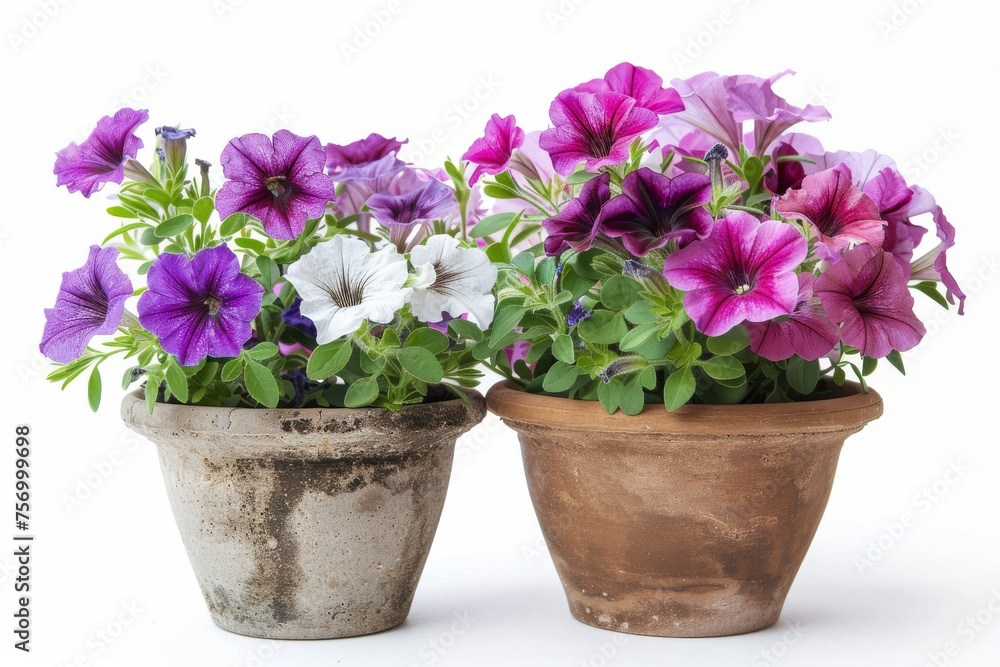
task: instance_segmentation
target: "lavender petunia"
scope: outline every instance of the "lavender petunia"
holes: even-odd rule
[[[596,79],[574,87],[575,91],[593,93],[609,91],[624,94],[636,100],[636,106],[663,115],[675,113],[685,109],[678,92],[670,88],[663,88],[663,79],[651,70],[624,62],[610,69],[602,79]]]
[[[728,92],[728,82],[735,77],[724,77],[712,72],[704,72],[685,80],[677,79],[670,81],[680,95],[685,108],[675,116],[712,136],[737,154],[743,135],[742,124],[736,121],[729,107]]]
[[[931,193],[917,185],[912,187],[914,195],[907,210],[907,218],[927,213],[931,214],[940,244],[933,250],[934,256],[933,264],[934,270],[937,274],[937,279],[945,285],[947,291],[946,296],[950,303],[958,302],[958,313],[964,316],[964,307],[966,296],[947,266],[946,251],[955,245],[955,228],[949,221]]]
[[[396,195],[400,192],[397,185],[403,174],[413,171],[407,169],[406,164],[397,158],[393,152],[375,161],[351,169],[350,179],[344,182],[343,191],[338,197],[335,207],[338,215],[342,218],[356,215],[361,229],[366,232],[371,215],[364,209],[367,201],[372,195],[387,191],[396,183]]]
[[[840,330],[827,316],[818,297],[814,296],[815,275],[804,272],[797,275],[799,291],[794,311],[785,319],[777,319],[759,323],[745,323],[750,337],[750,347],[757,355],[772,361],[783,361],[795,355],[810,361],[818,359],[828,354],[840,341]]]
[[[350,180],[356,176],[360,167],[379,160],[391,154],[397,153],[408,140],[401,141],[396,138],[387,138],[373,132],[366,138],[344,145],[340,145],[329,143],[325,145],[326,165],[327,171],[334,181],[342,182]]]
[[[863,244],[845,252],[842,261],[831,266],[818,277],[815,286],[815,294],[819,297],[826,312],[834,322],[842,323],[841,341],[858,349],[863,355],[875,358],[884,357],[894,350],[905,351],[917,345],[925,333],[925,328],[913,312],[914,300],[907,287],[905,275],[891,254],[869,244]]]
[[[130,158],[134,158],[144,143],[134,133],[137,127],[148,120],[148,111],[123,108],[116,112],[114,116],[106,116],[99,120],[95,129],[82,144],[71,143],[65,148],[58,152],[53,172],[57,177],[57,186],[65,185],[69,192],[81,192],[87,199],[107,182],[122,183],[124,176],[124,165]]]
[[[485,174],[494,175],[500,173],[506,169],[514,151],[524,143],[525,135],[524,131],[516,125],[516,118],[512,115],[502,118],[497,114],[493,114],[486,124],[484,137],[477,139],[461,158],[477,165],[470,179],[470,184],[474,184]]]
[[[737,211],[719,220],[708,238],[694,242],[667,257],[664,264],[664,275],[672,287],[685,291],[684,306],[699,331],[709,336],[720,336],[743,321],[762,322],[793,313],[799,291],[794,269],[805,260],[808,249],[806,239],[791,225],[777,221],[761,222],[749,214]]]
[[[622,183],[622,195],[611,199],[603,208],[599,222],[602,232],[613,238],[620,237],[628,251],[641,258],[651,250],[664,246],[674,238],[680,248],[696,239],[708,237],[713,225],[712,215],[703,207],[712,197],[711,179],[706,175],[690,173],[671,179],[648,168],[642,168],[627,175]]]
[[[216,208],[223,219],[236,211],[246,213],[261,221],[267,234],[277,240],[294,240],[303,232],[307,220],[322,217],[326,204],[335,198],[333,181],[323,172],[326,156],[317,136],[301,137],[286,130],[278,130],[271,139],[262,134],[248,134],[231,140],[222,153],[223,174],[229,179],[216,195]]]
[[[385,192],[374,195],[368,199],[367,205],[373,217],[381,224],[389,229],[391,241],[403,254],[422,240],[430,228],[430,224],[435,220],[441,219],[453,212],[456,202],[454,191],[437,180],[430,179],[418,187],[400,194]]]
[[[550,107],[550,118],[554,126],[540,134],[540,146],[549,153],[556,171],[563,175],[570,175],[583,160],[588,171],[596,171],[602,166],[618,164],[628,159],[630,142],[642,133],[657,126],[657,115],[649,110],[637,107],[633,98],[615,92],[588,93],[566,90],[559,94]]]
[[[222,357],[237,357],[252,333],[251,323],[261,310],[263,287],[253,279],[241,273],[239,258],[225,245],[200,250],[192,259],[180,254],[166,253],[160,255],[150,268],[147,277],[148,290],[142,294],[137,305],[140,324],[157,337],[163,350],[174,355],[182,366],[195,365],[207,356]]]
[[[800,189],[790,191],[778,199],[775,208],[784,217],[802,219],[811,224],[820,235],[818,246],[824,259],[838,262],[840,253],[853,244],[867,243],[880,248],[884,239],[884,225],[876,205],[866,194],[852,184],[851,172],[844,164],[806,177]]]
[[[542,224],[547,235],[544,242],[544,248],[547,255],[556,257],[569,248],[579,252],[584,252],[590,248],[599,230],[598,221],[602,207],[611,199],[610,175],[605,173],[585,183],[578,197],[569,201],[557,215],[547,219]]]
[[[90,248],[87,261],[83,266],[70,272],[63,273],[60,289],[53,308],[45,310],[46,321],[39,351],[54,362],[66,364],[78,359],[94,336],[114,334],[124,315],[125,302],[133,293],[133,287],[128,277],[117,265],[118,250],[114,248],[100,248],[95,245]]]
[[[184,166],[187,152],[187,139],[196,136],[196,130],[176,128],[169,126],[162,126],[155,129],[156,134],[161,137],[162,145],[157,151],[160,157],[166,164],[171,173],[176,173]]]

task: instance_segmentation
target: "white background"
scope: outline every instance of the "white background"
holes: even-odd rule
[[[0,462],[0,663],[58,665],[465,665],[996,665],[1000,645],[1000,587],[997,424],[998,227],[996,209],[997,5],[973,2],[724,0],[684,3],[581,0],[510,0],[495,3],[365,0],[348,3],[182,0],[165,3],[6,0],[0,13],[2,77],[0,265],[4,269],[2,447]],[[835,120],[812,128],[831,150],[877,148],[897,158],[905,176],[935,192],[960,234],[949,264],[970,295],[965,318],[918,299],[920,313],[933,319],[920,350],[907,356],[908,378],[882,367],[872,382],[885,398],[885,416],[847,442],[827,514],[775,628],[724,639],[678,640],[618,635],[572,621],[528,500],[515,437],[493,418],[460,442],[451,487],[436,541],[407,623],[377,636],[324,642],[270,643],[227,634],[210,621],[173,524],[152,446],[129,436],[119,421],[113,376],[100,414],[89,414],[82,385],[64,393],[43,381],[46,366],[36,351],[45,307],[52,305],[62,271],[74,268],[115,223],[102,213],[110,187],[89,201],[54,188],[53,151],[85,138],[98,118],[125,104],[152,110],[141,159],[149,160],[153,126],[178,123],[199,130],[191,152],[214,162],[231,136],[283,127],[342,144],[374,131],[412,139],[404,158],[458,156],[481,131],[490,112],[515,113],[523,128],[544,128],[549,101],[559,90],[598,76],[623,59],[655,69],[667,79],[709,69],[766,76],[789,67],[800,73],[778,87],[791,102],[826,104]],[[14,424],[33,427],[33,653],[13,650],[11,516]],[[375,14],[392,18],[364,43],[358,36]],[[902,534],[894,527],[908,512],[914,519]],[[88,497],[68,508],[72,494]]]

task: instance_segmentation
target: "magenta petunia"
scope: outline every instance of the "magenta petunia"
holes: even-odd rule
[[[663,87],[663,79],[651,70],[624,62],[610,69],[603,78],[590,81],[576,86],[574,90],[587,93],[610,92],[620,93],[636,99],[636,106],[661,115],[676,113],[684,109],[684,105],[677,91]]]
[[[474,184],[485,174],[494,175],[500,173],[506,169],[514,151],[524,143],[525,135],[524,131],[516,125],[516,118],[512,115],[502,118],[497,114],[493,114],[486,124],[484,137],[476,139],[471,146],[462,157],[463,160],[471,162],[477,165],[470,179],[470,184]]]
[[[786,158],[799,157],[799,153],[791,143],[782,141],[777,144],[771,154],[772,160],[765,173],[763,182],[766,189],[773,194],[780,196],[791,190],[800,188],[805,175],[805,170],[803,162],[796,160],[790,160]],[[784,161],[779,160],[786,157]]]
[[[802,219],[811,224],[820,235],[818,246],[824,259],[837,262],[840,253],[853,244],[868,243],[877,247],[881,247],[884,237],[884,225],[875,202],[852,184],[851,172],[844,164],[803,178],[801,189],[791,190],[778,199],[775,208],[784,217]]]
[[[71,143],[65,148],[58,152],[53,172],[57,177],[57,186],[65,185],[69,192],[81,192],[87,199],[107,182],[122,183],[124,176],[124,166],[128,159],[135,157],[144,144],[134,133],[137,127],[148,120],[148,111],[122,108],[113,117],[106,116],[99,120],[95,129],[82,144]]]
[[[792,225],[777,221],[762,222],[747,213],[736,211],[717,221],[709,237],[695,242],[667,257],[664,264],[664,275],[672,287],[685,291],[684,306],[699,331],[709,336],[720,336],[742,322],[763,322],[794,312],[799,291],[794,269],[806,259],[807,241]]]
[[[366,138],[344,145],[340,145],[329,143],[324,147],[326,158],[326,167],[329,174],[334,180],[340,182],[349,180],[354,177],[359,167],[379,160],[391,154],[397,153],[408,140],[400,140],[396,138],[387,138],[373,132]]]
[[[95,245],[90,248],[87,261],[83,266],[70,272],[63,273],[60,289],[53,308],[45,310],[46,321],[39,351],[54,362],[67,364],[82,356],[91,339],[97,335],[107,335],[115,333],[124,315],[125,302],[133,293],[133,287],[128,277],[117,265],[118,250],[114,248],[101,248]]]
[[[547,255],[552,256],[560,255],[569,248],[579,252],[584,252],[590,248],[599,230],[598,220],[603,206],[611,199],[610,174],[605,173],[588,181],[582,188],[578,197],[569,201],[557,215],[545,220],[543,226],[547,235],[544,242],[544,248]]]
[[[863,244],[845,252],[842,261],[831,266],[818,277],[814,289],[828,315],[834,322],[842,323],[841,339],[844,344],[857,348],[863,355],[881,359],[894,350],[905,351],[917,345],[925,333],[925,328],[913,312],[914,300],[908,289],[905,275],[891,254],[869,244]]]
[[[644,256],[651,250],[662,247],[675,238],[680,248],[694,240],[708,236],[712,228],[713,218],[703,205],[712,198],[711,178],[703,174],[687,173],[671,179],[649,168],[642,168],[627,175],[623,181],[621,195],[611,200],[603,209],[599,223],[603,232],[613,238],[620,237],[626,248],[636,256]]]
[[[307,220],[322,217],[327,203],[334,200],[334,183],[324,172],[326,156],[317,136],[301,137],[286,130],[279,130],[270,139],[262,134],[248,134],[231,140],[223,152],[221,159],[224,174],[228,180],[216,195],[216,207],[222,219],[238,211],[248,214],[262,221],[265,232],[276,240],[294,240],[303,232]]]
[[[828,354],[840,341],[840,330],[827,316],[818,297],[814,296],[815,275],[803,271],[797,277],[799,290],[794,311],[786,318],[779,318],[759,323],[745,323],[750,336],[750,347],[757,355],[772,361],[782,361],[796,355],[811,362]]]
[[[926,231],[923,227],[914,224],[909,220],[908,213],[914,192],[909,188],[901,175],[891,167],[886,167],[864,185],[864,192],[875,204],[879,211],[879,215],[886,222],[883,249],[891,253],[906,275],[909,274],[914,249],[919,245]]]
[[[947,266],[946,252],[955,245],[955,228],[949,221],[931,193],[917,185],[912,187],[914,195],[907,211],[907,217],[914,217],[926,213],[931,213],[940,244],[933,250],[934,256],[933,267],[938,276],[938,280],[944,284],[947,290],[946,295],[950,303],[958,302],[958,314],[963,315],[966,296]]]
[[[182,366],[195,365],[207,356],[222,357],[237,357],[252,333],[251,321],[260,313],[264,288],[256,281],[241,273],[239,258],[225,245],[200,250],[192,259],[183,254],[163,253],[150,267],[147,278],[148,290],[141,295],[137,306],[140,324],[157,337],[163,350],[174,355]]]
[[[628,159],[630,143],[642,133],[657,126],[657,115],[649,110],[637,107],[634,98],[615,92],[583,93],[567,89],[559,94],[550,107],[550,118],[554,126],[540,135],[540,146],[549,153],[556,171],[563,175],[569,175],[585,160],[587,171],[595,171],[604,166],[618,164]]]

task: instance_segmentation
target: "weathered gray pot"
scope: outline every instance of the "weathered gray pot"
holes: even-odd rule
[[[214,622],[223,629],[244,635],[277,639],[320,639],[362,635],[393,628],[405,619],[434,536],[446,494],[456,439],[485,417],[483,396],[468,390],[469,404],[456,400],[413,406],[395,413],[382,409],[230,409],[157,404],[152,415],[147,413],[141,392],[125,396],[121,415],[128,426],[157,445],[167,492],[180,533]]]

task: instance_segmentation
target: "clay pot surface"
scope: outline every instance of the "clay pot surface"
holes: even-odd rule
[[[591,626],[635,634],[678,637],[726,636],[759,630],[776,623],[788,591],[817,529],[831,491],[839,454],[845,438],[882,414],[880,395],[848,383],[839,397],[809,402],[760,405],[688,405],[670,414],[662,405],[648,405],[638,416],[608,415],[599,403],[528,394],[511,382],[494,385],[487,395],[487,407],[519,434],[528,486],[535,510],[574,617]]]
[[[141,392],[127,395],[121,407],[125,424],[157,445],[163,475],[174,517],[213,620],[223,629],[249,636],[278,639],[322,639],[368,634],[394,627],[405,620],[437,526],[447,490],[456,438],[481,421],[486,412],[481,394],[467,390],[469,404],[457,399],[414,406],[395,413],[384,409],[234,409],[160,404],[148,415]]]

